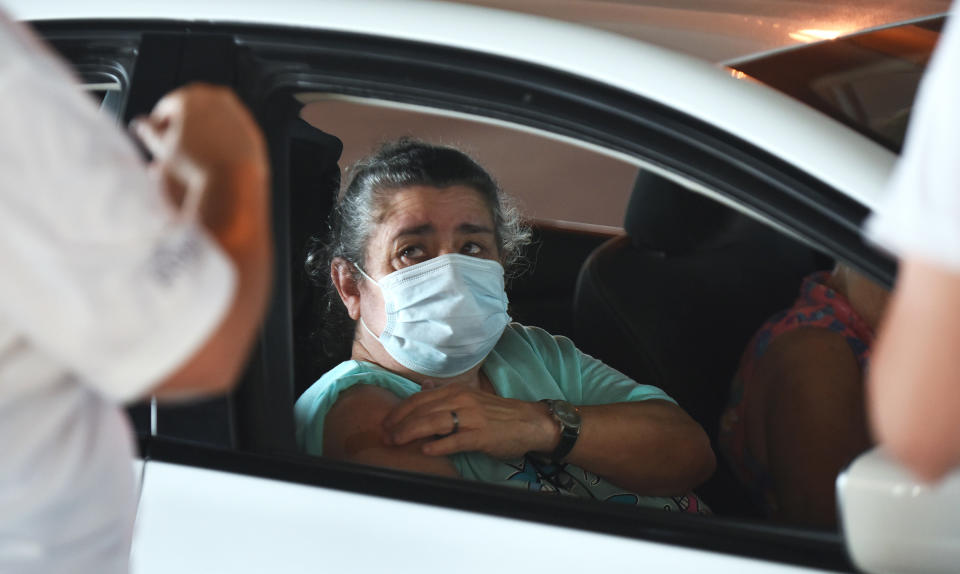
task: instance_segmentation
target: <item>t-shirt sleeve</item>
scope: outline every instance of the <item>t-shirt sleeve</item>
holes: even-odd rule
[[[420,390],[419,386],[408,380],[384,370],[368,368],[353,360],[344,362],[325,374],[309,388],[295,403],[294,412],[296,439],[298,446],[306,453],[319,456],[323,455],[323,437],[326,414],[334,407],[341,393],[356,385],[370,385],[382,388],[401,398],[407,398]]]
[[[875,214],[866,222],[865,233],[868,239],[896,255],[917,257],[960,273],[960,105],[960,24],[957,20],[960,12],[956,4],[921,86],[907,135],[903,154],[895,169],[885,196]]]
[[[567,337],[551,335],[544,330],[534,327],[520,327],[523,331],[523,335],[537,351],[547,369],[556,381],[567,400],[578,405],[596,405],[657,399],[676,402],[658,387],[638,383],[622,373],[576,348],[573,342]]]
[[[194,223],[182,220],[167,203],[158,185],[149,177],[134,148],[76,86],[69,84],[69,75],[47,56],[23,54],[12,56],[31,64],[0,66],[0,127],[0,270],[0,316],[52,360],[114,400],[127,400],[143,394],[187,360],[219,323],[232,300],[235,278],[233,266],[215,243]],[[36,69],[35,63],[45,64],[49,69]]]

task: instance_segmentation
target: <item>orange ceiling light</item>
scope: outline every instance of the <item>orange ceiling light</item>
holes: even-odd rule
[[[831,40],[853,31],[853,29],[804,29],[796,32],[790,32],[789,37],[799,42],[807,43],[824,40]]]

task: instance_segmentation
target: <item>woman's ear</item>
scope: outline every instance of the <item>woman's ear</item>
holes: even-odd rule
[[[355,321],[359,319],[360,315],[360,292],[353,271],[353,265],[344,259],[337,257],[332,260],[330,273],[332,282],[336,289],[347,310],[349,317]]]

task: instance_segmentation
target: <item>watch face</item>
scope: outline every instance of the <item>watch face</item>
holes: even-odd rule
[[[553,410],[557,417],[565,426],[572,427],[579,427],[581,423],[581,418],[579,413],[573,405],[568,402],[559,400],[552,403]]]

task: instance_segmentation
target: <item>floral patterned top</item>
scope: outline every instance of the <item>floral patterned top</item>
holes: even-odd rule
[[[739,369],[733,380],[729,403],[721,419],[718,441],[720,450],[741,482],[750,490],[757,505],[768,513],[777,510],[777,503],[772,486],[769,471],[749,449],[746,440],[746,408],[756,388],[755,368],[776,337],[797,329],[810,327],[821,328],[843,335],[863,373],[866,369],[874,336],[873,329],[857,314],[845,297],[827,285],[830,272],[818,272],[804,278],[799,296],[791,307],[771,317],[753,337],[742,356]]]

